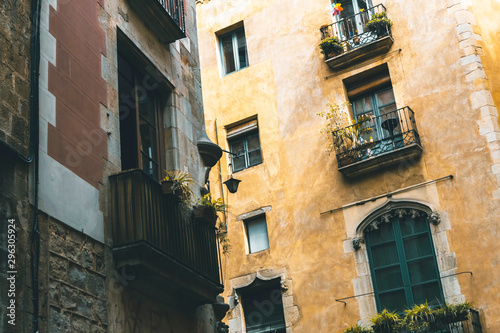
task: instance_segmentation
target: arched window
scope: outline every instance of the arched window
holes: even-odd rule
[[[365,238],[378,311],[385,309],[400,311],[410,307],[414,304],[422,304],[427,302],[431,305],[444,304],[444,300],[434,247],[431,236],[427,213],[412,209],[394,209],[372,221],[365,229]]]

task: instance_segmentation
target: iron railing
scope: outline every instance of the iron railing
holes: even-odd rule
[[[322,26],[320,29],[322,40],[329,37],[337,37],[345,52],[356,48],[365,45],[375,42],[379,36],[377,32],[369,31],[366,27],[366,23],[372,18],[374,14],[386,12],[386,8],[381,4],[380,4],[348,17],[338,19],[338,21],[328,25]],[[388,25],[386,29],[386,34],[392,38],[390,27]]]
[[[337,130],[333,132],[333,142],[339,168],[345,166],[361,161],[376,157],[414,144],[420,144],[420,140],[416,125],[413,111],[407,106],[391,112],[388,112],[376,117],[367,115],[358,117],[358,121],[354,124]]]
[[[182,31],[184,34],[185,32],[185,24],[184,5],[184,1],[182,0],[158,0],[158,1]]]
[[[220,269],[217,230],[214,226],[194,219],[191,214],[185,213],[179,204],[179,200],[171,196],[162,194],[161,185],[150,177],[142,170],[136,169],[110,176],[110,180],[112,207],[112,233],[114,246],[124,245],[140,241],[145,241],[165,254],[206,278],[212,282],[220,284],[222,279]]]
[[[425,333],[482,333],[482,328],[480,322],[479,315],[478,311],[469,308],[469,315],[465,318],[456,318],[447,322],[443,322],[439,319],[435,319],[433,322],[429,323],[428,327],[418,330],[418,332]],[[397,330],[391,330],[390,333],[410,333],[415,333],[416,331],[405,329],[399,329]],[[382,330],[381,333],[389,333]]]

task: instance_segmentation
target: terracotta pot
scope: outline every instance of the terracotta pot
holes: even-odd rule
[[[195,218],[199,220],[203,220],[214,226],[216,225],[217,217],[217,215],[212,208],[204,206],[195,206],[193,209],[193,213]]]

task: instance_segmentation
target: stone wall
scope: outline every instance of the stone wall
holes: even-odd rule
[[[32,306],[31,297],[30,246],[31,242],[30,238],[32,226],[32,212],[28,200],[28,166],[4,146],[0,146],[0,304],[0,332],[26,332],[30,331]],[[0,138],[25,156],[29,154],[29,135],[30,40],[31,27],[30,22],[30,1],[5,0],[0,3]],[[7,267],[8,244],[7,232],[9,219],[13,219],[16,232],[15,264],[14,269]],[[15,283],[15,298],[8,297],[10,285],[7,280],[7,271],[17,271]],[[8,324],[10,310],[6,309],[11,299],[15,300],[15,326]]]
[[[0,5],[0,139],[4,140],[26,155],[28,154],[29,132],[29,100],[30,78],[30,35],[31,31],[30,20],[30,1],[5,0]]]
[[[48,258],[48,309],[49,315],[48,332],[106,332],[107,327],[106,286],[106,279],[104,263],[104,248],[102,244],[93,240],[80,232],[76,231],[49,217],[45,217],[43,222],[47,224],[48,246],[43,256]]]

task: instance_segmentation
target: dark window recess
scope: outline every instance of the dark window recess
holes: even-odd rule
[[[246,41],[244,27],[241,27],[234,30],[219,37],[220,50],[223,69],[225,75],[233,72],[238,71],[248,66],[248,59]]]
[[[280,284],[278,280],[264,283],[261,287],[250,288],[243,293],[242,294],[242,303],[247,333],[285,333],[286,329]]]
[[[418,217],[405,216],[401,217],[394,217],[390,223],[380,223],[376,229],[366,233],[366,239],[373,283],[378,310],[388,309],[392,311],[402,311],[407,308],[411,308],[415,304],[422,304],[426,302],[432,306],[444,305],[444,301],[439,274],[429,224],[424,216]]]
[[[159,141],[160,133],[159,128],[160,120],[159,103],[157,93],[153,90],[148,90],[143,87],[144,75],[126,59],[122,56],[118,54],[119,92],[120,130],[121,154],[122,170],[126,170],[135,168],[139,168],[143,170],[154,179],[158,180],[160,175],[160,149]]]
[[[230,151],[238,156],[231,155],[232,161],[232,168],[233,172],[237,172],[255,165],[262,163],[262,157],[257,121],[256,119],[247,122],[241,125],[231,127],[227,131],[227,139],[230,147]]]

